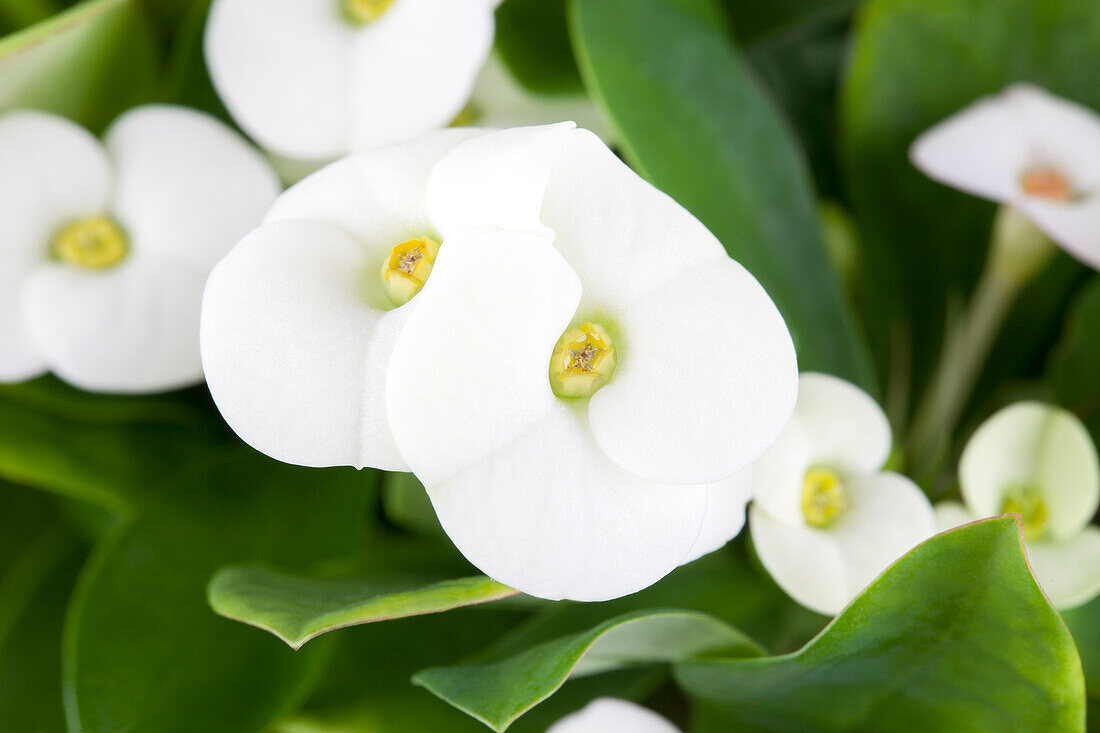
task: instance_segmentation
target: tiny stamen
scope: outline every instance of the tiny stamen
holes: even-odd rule
[[[129,250],[127,238],[118,225],[110,217],[98,215],[80,219],[67,225],[56,234],[51,243],[51,253],[57,259],[68,264],[89,269],[104,269],[115,265],[125,257]]]

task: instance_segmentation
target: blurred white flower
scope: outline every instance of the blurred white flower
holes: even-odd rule
[[[613,698],[597,698],[580,710],[562,718],[548,729],[546,733],[679,733],[678,729],[664,718],[652,711],[634,703]]]
[[[449,124],[465,107],[477,76],[490,51],[494,33],[494,10],[500,0],[213,0],[204,38],[206,60],[216,89],[237,123],[264,147],[284,157],[305,160],[330,160],[348,153],[412,137]]]
[[[981,99],[923,133],[913,144],[909,154],[914,164],[931,178],[969,193],[1013,207],[1070,254],[1094,268],[1100,269],[1100,115],[1084,106],[1056,97],[1037,87],[1020,84],[1009,87],[1000,94]]]
[[[798,401],[792,418],[778,440],[754,466],[754,500],[749,512],[750,533],[761,561],[779,585],[797,602],[824,615],[835,615],[888,566],[936,531],[932,507],[920,488],[903,475],[881,471],[891,449],[891,431],[884,413],[871,397],[850,383],[824,374],[805,373],[800,377]]]
[[[747,482],[735,474],[771,445],[791,412],[797,386],[795,355],[788,331],[767,294],[698,221],[623,165],[592,133],[561,124],[488,133],[452,130],[347,159],[304,180],[278,200],[265,226],[245,239],[213,273],[204,303],[203,354],[211,390],[228,421],[250,444],[282,460],[309,465],[349,464],[412,469],[426,486],[444,529],[467,558],[490,576],[534,596],[588,600],[612,598],[647,587],[688,557],[724,542],[743,522],[728,506],[747,502]],[[402,268],[393,255],[414,240],[426,242],[422,260],[432,263],[431,277],[395,294],[408,305],[384,311],[384,276]],[[721,512],[701,533],[710,494]]]
[[[1028,556],[1036,578],[1055,606],[1064,609],[1082,605],[1100,593],[1100,528],[1089,524],[1100,503],[1100,473],[1096,449],[1084,425],[1071,413],[1055,406],[1026,401],[1004,408],[983,423],[968,442],[960,462],[959,477],[964,505],[954,502],[942,502],[936,506],[937,523],[942,531],[974,520],[1004,513],[1020,513]]]
[[[184,108],[146,105],[122,115],[106,133],[103,144],[82,127],[60,117],[36,111],[13,111],[0,115],[0,217],[4,228],[0,249],[0,381],[21,381],[51,370],[77,387],[97,391],[137,394],[176,388],[202,381],[198,339],[201,293],[208,272],[239,238],[257,224],[279,191],[277,179],[263,157],[235,132],[212,117]]]

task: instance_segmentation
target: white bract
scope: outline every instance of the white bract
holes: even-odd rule
[[[145,106],[124,114],[106,132],[103,144],[77,123],[37,111],[13,111],[0,115],[0,323],[0,382],[22,381],[50,371],[86,390],[123,393],[143,393],[177,388],[202,381],[198,343],[200,298],[207,273],[238,239],[256,225],[279,192],[278,180],[262,156],[234,131],[208,115],[177,107]]]
[[[872,398],[849,382],[823,374],[806,373],[800,377],[798,401],[792,418],[776,443],[754,466],[754,500],[749,513],[751,533],[759,558],[779,585],[797,602],[824,615],[835,615],[888,566],[935,532],[932,506],[918,486],[902,475],[881,470],[891,450],[891,431],[885,415]]]
[[[679,733],[678,729],[667,720],[651,710],[631,702],[612,698],[597,698],[578,711],[564,717],[547,729],[547,733]]]
[[[698,221],[623,165],[592,133],[565,124],[494,132],[451,130],[346,159],[304,180],[277,201],[265,226],[248,236],[212,274],[204,305],[203,354],[212,393],[230,424],[253,446],[287,462],[411,469],[426,486],[443,527],[466,557],[491,577],[534,596],[591,600],[616,597],[646,587],[689,558],[716,548],[740,529],[748,488],[744,476],[734,475],[769,447],[792,411],[797,386],[795,354],[786,326],[765,292]],[[432,270],[387,308],[382,281],[396,248],[427,238]],[[719,513],[708,517],[708,497]]]
[[[493,12],[500,0],[213,0],[204,38],[206,59],[214,85],[236,122],[265,148],[291,159],[330,160],[345,154],[404,139],[448,125],[462,110],[491,48],[494,32]]]
[[[1100,593],[1100,528],[1089,524],[1100,503],[1100,473],[1096,449],[1087,431],[1078,418],[1064,409],[1036,402],[1021,402],[1000,410],[979,427],[964,449],[958,472],[964,505],[944,501],[936,506],[937,523],[943,531],[974,520],[1005,513],[1019,513],[1031,567],[1036,578],[1053,603],[1063,609],[1082,605]]]
[[[1035,86],[1013,85],[1000,94],[981,99],[920,135],[910,150],[912,162],[927,175],[943,183],[1014,208],[1074,257],[1100,270],[1100,115],[1081,105],[1054,96]]]

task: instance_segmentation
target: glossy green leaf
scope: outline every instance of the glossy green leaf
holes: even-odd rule
[[[551,695],[572,675],[592,674],[621,668],[720,653],[732,656],[755,656],[761,654],[758,646],[735,629],[712,617],[695,612],[660,610],[638,612],[613,619],[584,632],[549,641],[511,657],[482,663],[429,669],[417,674],[412,680],[497,731],[502,731],[528,710]]]
[[[1063,617],[1073,636],[1080,654],[1084,671],[1088,702],[1088,728],[1089,732],[1100,731],[1100,597],[1085,605],[1063,612]]]
[[[629,160],[653,183],[689,209],[720,238],[729,253],[757,277],[775,301],[792,332],[802,368],[831,372],[866,385],[871,381],[862,346],[840,288],[824,254],[807,166],[791,132],[748,72],[727,34],[704,16],[713,3],[676,0],[585,0],[571,3],[572,35],[587,88],[602,104],[618,131]]]
[[[808,646],[790,655],[750,661],[731,660],[688,662],[676,666],[677,681],[696,700],[698,731],[767,731],[786,730],[843,731],[983,731],[1006,730],[1061,732],[1079,731],[1084,727],[1085,699],[1081,663],[1067,629],[1029,573],[1017,516],[1004,516],[976,523],[935,537],[909,553],[870,586]]]
[[[881,368],[891,363],[896,374],[912,373],[916,390],[926,381],[939,355],[948,297],[963,298],[973,284],[985,258],[995,206],[929,180],[908,162],[908,148],[916,135],[982,96],[1016,82],[1031,82],[1100,110],[1100,87],[1088,70],[1100,66],[1100,4],[1075,0],[869,0],[861,10],[842,100],[842,147],[849,193],[863,236],[866,274],[862,307]],[[1044,283],[1045,292],[1059,288],[1049,302],[1026,301],[1020,305],[1049,330],[1057,327],[1066,296],[1066,282],[1056,277]],[[1024,357],[1020,366],[1030,366],[1041,357],[1042,339],[1029,343],[1011,343],[1008,347]]]
[[[122,109],[152,98],[158,65],[154,36],[136,0],[88,0],[68,10],[0,41],[0,108],[33,107],[68,116],[99,133]]]
[[[292,575],[258,566],[238,566],[221,569],[212,579],[208,588],[208,600],[214,611],[223,616],[267,630],[295,649],[319,635],[336,629],[409,616],[442,612],[464,606],[490,602],[514,595],[518,592],[484,576],[447,580],[425,586],[412,582],[376,582],[363,578],[318,578]]]
[[[209,455],[205,461],[164,480],[161,503],[142,510],[99,546],[81,578],[66,622],[64,690],[70,729],[101,733],[124,730],[136,733],[210,732],[241,733],[259,730],[297,703],[311,686],[329,648],[325,643],[297,653],[267,635],[215,615],[206,603],[205,588],[215,569],[234,562],[267,562],[305,571],[319,561],[346,556],[358,547],[364,523],[365,500],[374,493],[374,474],[342,469],[315,470],[282,465],[239,445]]]
[[[1048,372],[1048,379],[1058,403],[1077,414],[1089,427],[1094,439],[1100,442],[1100,381],[1097,377],[1100,373],[1100,279],[1095,279],[1081,295],[1067,318],[1065,331],[1050,361]]]
[[[550,94],[574,93],[584,90],[570,44],[566,21],[566,0],[505,0],[496,10],[496,47],[508,68],[522,85],[535,92]]]

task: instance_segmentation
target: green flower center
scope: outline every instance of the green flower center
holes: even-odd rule
[[[553,394],[563,398],[588,398],[609,381],[616,367],[616,350],[612,339],[605,328],[597,323],[586,322],[566,330],[557,343],[550,360],[549,376]]]

